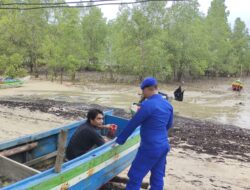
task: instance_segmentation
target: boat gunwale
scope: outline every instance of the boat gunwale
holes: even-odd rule
[[[29,177],[17,182],[3,188],[2,190],[6,189],[10,189],[16,187],[32,188],[33,187],[43,183],[48,180],[52,178],[55,178],[79,167],[80,167],[89,162],[95,158],[101,156],[114,148],[115,142],[116,138],[106,143],[100,147],[98,147],[87,153],[81,156],[70,161],[66,162],[62,164],[62,170],[59,174],[54,172],[54,167],[44,171],[40,173]],[[61,130],[65,130],[75,128],[86,121],[86,119],[82,119],[84,120],[74,122],[65,126],[59,127],[46,132],[43,132],[31,135],[24,136],[23,138],[15,140],[11,140],[5,143],[0,144],[0,149],[4,147],[5,146],[14,146],[22,143],[29,142],[33,140],[38,140],[53,135],[58,134]],[[129,120],[124,118],[115,116],[112,115],[113,110],[105,112],[105,115],[124,120]],[[128,140],[133,138],[137,136],[139,136],[139,126],[134,133],[130,136]],[[122,152],[127,149],[125,147],[125,149],[120,152]],[[139,144],[137,143],[132,146]],[[110,159],[115,156],[112,156]],[[18,141],[18,144],[14,144],[17,143]]]
[[[12,188],[16,188],[20,186],[22,186],[26,188],[31,188],[40,184],[41,184],[46,181],[64,174],[85,164],[89,162],[93,159],[93,155],[95,155],[94,158],[101,156],[112,149],[112,144],[113,146],[116,142],[115,143],[116,138],[111,141],[101,146],[96,148],[89,152],[70,161],[66,162],[62,165],[62,170],[59,174],[54,172],[54,167],[44,171],[40,173],[29,177],[17,182],[5,187],[0,190],[8,190]],[[138,127],[129,138],[128,141],[140,135],[139,134],[140,131]]]
[[[52,135],[59,134],[61,130],[66,130],[75,128],[82,124],[86,122],[86,119],[81,119],[83,120],[75,121],[74,121],[66,125],[62,125],[56,128],[50,130],[36,133],[19,137],[18,138],[0,142],[0,151],[4,149],[6,149],[19,145],[31,142],[42,139],[46,137],[48,137]],[[104,115],[112,115],[113,111],[114,110],[104,111]]]

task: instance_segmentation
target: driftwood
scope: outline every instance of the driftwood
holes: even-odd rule
[[[5,150],[1,152],[0,153],[1,156],[5,156],[6,157],[14,155],[20,153],[28,151],[34,149],[37,145],[39,143],[35,142],[33,143],[32,143],[20,146],[7,150]]]

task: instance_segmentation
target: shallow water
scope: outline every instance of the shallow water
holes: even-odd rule
[[[236,79],[228,78],[229,79],[206,80],[186,83],[182,86],[185,90],[183,103],[173,100],[173,92],[178,86],[178,84],[159,84],[160,91],[167,93],[170,97],[170,100],[174,107],[175,114],[189,117],[203,119],[229,124],[236,125],[245,128],[250,128],[250,78],[242,80],[244,84],[244,88],[241,93],[235,92],[231,90],[231,83]],[[8,89],[0,91],[0,95],[10,96],[31,97],[40,97],[63,101],[76,102],[81,102],[93,104],[98,104],[106,106],[122,108],[129,111],[131,103],[139,101],[140,97],[137,93],[141,93],[139,87],[138,89],[139,84],[130,85],[111,83],[107,84],[95,83],[85,83],[76,85],[68,84],[61,85],[56,83],[52,83],[48,81],[30,81],[21,88],[15,89]]]
[[[174,101],[173,104],[177,113],[177,114],[185,116],[203,119],[211,120],[223,123],[235,125],[245,128],[250,128],[250,90],[249,86],[250,82],[249,79],[244,79],[244,89],[241,93],[232,91],[230,87],[230,80],[218,82],[213,84],[204,84],[200,86],[200,90],[187,87],[187,91],[185,93],[185,98],[184,102],[178,102]]]
[[[241,93],[235,92],[231,90],[231,83],[235,79],[219,80],[203,81],[192,83],[183,84],[183,89],[185,89],[184,98],[184,102],[178,102],[173,99],[173,92],[178,85],[172,85],[160,84],[160,90],[169,94],[172,103],[174,107],[175,114],[195,118],[203,119],[229,124],[236,125],[245,128],[250,128],[250,79],[244,79],[244,89]],[[53,99],[57,100],[76,101],[91,103],[95,103],[107,106],[112,106],[122,108],[129,110],[131,103],[139,101],[140,96],[137,94],[141,92],[137,86],[138,85],[111,84],[104,84],[90,83],[87,85],[79,85],[80,91],[74,92],[55,92]]]

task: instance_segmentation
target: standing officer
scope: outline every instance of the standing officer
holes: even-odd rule
[[[126,190],[139,190],[144,177],[146,176],[149,171],[151,171],[150,182],[150,190],[163,190],[164,183],[163,180],[165,174],[166,156],[170,149],[170,146],[168,140],[168,130],[172,127],[173,119],[173,108],[170,103],[166,100],[158,93],[157,80],[152,77],[148,77],[143,80],[140,86],[143,94],[146,99],[141,103],[141,107],[138,111],[129,122],[123,131],[118,137],[116,141],[119,144],[124,144],[127,139],[140,124],[141,126],[140,130],[141,142],[137,154],[134,160],[128,173],[129,181],[126,186]]]

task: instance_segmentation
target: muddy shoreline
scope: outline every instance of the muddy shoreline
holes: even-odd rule
[[[234,126],[215,123],[208,121],[193,119],[177,116],[176,115],[174,127],[169,131],[170,143],[173,148],[181,148],[184,150],[192,150],[198,153],[205,153],[216,157],[220,156],[221,160],[219,161],[223,162],[223,158],[228,158],[250,163],[250,130],[241,128]],[[28,109],[31,111],[39,111],[56,115],[56,116],[74,120],[80,117],[85,117],[87,112],[90,108],[98,108],[102,110],[106,110],[113,109],[115,115],[127,118],[131,117],[129,113],[122,109],[116,108],[106,107],[95,104],[75,103],[42,99],[11,97],[13,98],[2,98],[0,101],[0,105],[12,108]]]

